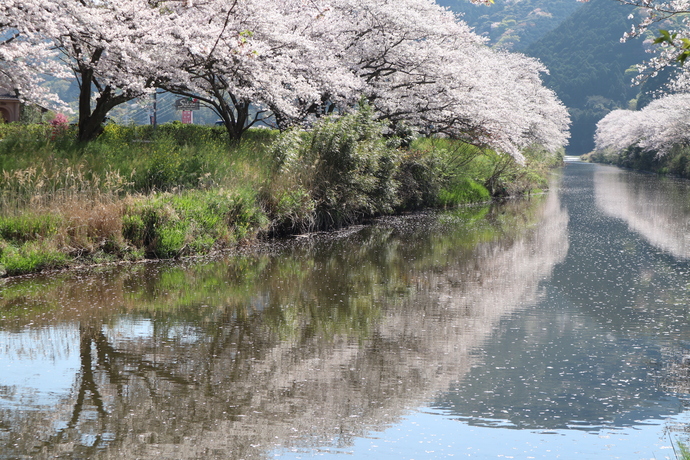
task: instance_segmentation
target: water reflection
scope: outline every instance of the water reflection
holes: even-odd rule
[[[407,409],[422,404],[468,373],[477,362],[476,349],[499,324],[502,317],[546,295],[540,284],[568,254],[567,215],[556,192],[542,198],[494,207],[384,221],[376,226],[352,230],[334,238],[314,238],[268,253],[180,267],[164,265],[105,271],[98,276],[71,277],[66,275],[32,282],[8,282],[2,290],[2,358],[10,367],[28,358],[14,350],[13,339],[36,329],[69,331],[61,345],[79,355],[78,363],[55,356],[65,372],[73,371],[70,390],[50,390],[51,404],[22,399],[36,382],[4,381],[0,414],[0,448],[5,456],[136,458],[265,458],[273,448],[307,445],[344,446],[369,430],[380,430],[399,420]],[[55,346],[49,334],[32,339],[31,347],[46,355]]]
[[[689,181],[670,178],[661,178],[651,175],[647,176],[611,167],[601,167],[596,170],[594,181],[597,206],[607,215],[621,219],[653,245],[679,258],[686,259],[690,258],[690,202],[688,198],[690,187]]]
[[[570,216],[568,227],[570,245],[567,257],[555,267],[540,299],[527,311],[505,317],[499,323],[499,331],[479,350],[478,363],[455,388],[439,397],[435,406],[472,425],[551,430],[579,429],[593,431],[606,427],[617,428],[642,425],[649,421],[681,413],[688,403],[687,392],[688,340],[690,336],[688,287],[690,280],[690,266],[687,260],[676,258],[649,245],[648,227],[638,223],[677,205],[669,188],[658,186],[669,193],[667,202],[663,203],[663,193],[654,193],[645,176],[634,176],[614,169],[575,163],[568,165],[562,188],[563,203]],[[670,241],[675,231],[671,229],[655,241]],[[648,202],[652,211],[645,213],[632,211],[646,208]],[[687,186],[683,183],[675,193],[685,193]],[[676,228],[688,223],[681,219]],[[613,217],[625,216],[625,222]]]

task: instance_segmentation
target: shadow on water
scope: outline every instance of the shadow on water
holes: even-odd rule
[[[49,278],[6,282],[0,294],[0,459],[27,456],[34,458],[266,458],[276,447],[349,445],[369,430],[382,430],[399,421],[408,409],[424,404],[458,381],[471,376],[483,358],[477,352],[488,336],[507,325],[503,317],[553,296],[543,285],[569,254],[568,215],[556,193],[495,206],[382,220],[372,227],[358,228],[330,237],[313,237],[275,247],[269,252],[197,263],[104,269],[96,274],[62,274]]]

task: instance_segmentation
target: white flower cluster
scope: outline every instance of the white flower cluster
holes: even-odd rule
[[[649,39],[645,43],[654,42],[649,50],[655,55],[638,66],[638,74],[633,81],[634,84],[639,84],[649,77],[656,77],[660,71],[669,67],[675,67],[680,69],[671,80],[668,90],[673,91],[678,91],[679,85],[684,84],[689,79],[684,75],[687,71],[684,66],[686,60],[690,55],[690,10],[690,0],[671,0],[667,1],[655,0],[619,0],[621,3],[636,7],[635,13],[629,15],[628,19],[636,21],[631,27],[630,32],[624,33],[621,41],[625,43],[628,39],[645,36],[653,25],[660,29],[659,36],[654,40]]]
[[[17,88],[26,99],[45,100],[47,95],[40,92],[41,75],[72,73],[81,80],[80,125],[94,112],[100,116],[119,103],[161,88],[180,94],[194,96],[215,110],[236,136],[253,123],[272,114],[282,126],[301,122],[307,117],[333,107],[351,107],[364,96],[383,118],[412,125],[428,133],[443,133],[495,148],[520,159],[520,149],[536,143],[553,150],[567,143],[569,114],[553,92],[543,87],[540,74],[546,70],[538,61],[519,54],[493,51],[455,15],[430,0],[207,0],[200,2],[165,0],[48,0],[4,0],[0,6],[0,49],[0,84]],[[263,110],[249,116],[249,105]]]
[[[638,147],[645,151],[656,152],[658,156],[664,156],[674,145],[687,144],[690,140],[690,94],[676,94],[665,96],[655,100],[640,111],[624,110],[615,110],[611,112],[598,123],[595,138],[595,149],[616,153],[620,153],[631,147]]]

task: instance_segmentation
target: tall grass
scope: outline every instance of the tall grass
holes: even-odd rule
[[[384,137],[385,125],[374,120],[370,111],[365,108],[353,114],[335,118],[324,119],[309,133],[287,132],[273,146],[273,152],[276,162],[267,199],[272,215],[279,217],[275,224],[303,229],[313,226],[318,229],[341,227],[371,216],[391,213],[399,206],[398,183],[396,176],[401,157],[396,141]]]
[[[434,206],[450,206],[488,200],[499,189],[514,193],[543,186],[545,165],[553,158],[537,153],[528,154],[528,166],[518,165],[511,159],[456,141],[445,139],[418,139],[405,148],[383,123],[374,120],[370,111],[365,108],[354,114],[321,120],[311,132],[292,131],[281,134],[270,130],[250,130],[240,143],[228,143],[222,129],[174,123],[153,127],[107,125],[102,136],[86,145],[76,142],[72,127],[43,125],[0,125],[0,274],[13,275],[66,266],[76,262],[89,263],[149,257],[166,258],[205,253],[255,239],[262,234],[285,234],[337,227],[358,222],[368,217]]]
[[[60,268],[75,260],[93,262],[150,257],[168,257],[207,252],[253,238],[266,221],[256,194],[263,186],[271,168],[266,146],[275,135],[269,131],[250,131],[245,141],[230,147],[219,130],[206,127],[162,124],[155,132],[151,127],[127,127],[108,125],[99,140],[86,144],[75,143],[71,131],[56,132],[50,125],[0,125],[0,274],[12,275],[28,273],[48,268]]]
[[[67,131],[54,138],[50,126],[32,125],[22,129],[15,125],[0,132],[0,170],[3,174],[0,191],[12,190],[30,195],[45,193],[53,194],[62,190],[97,190],[108,193],[145,193],[187,188],[205,188],[230,185],[240,181],[263,181],[271,165],[265,159],[266,147],[276,135],[270,130],[250,130],[244,141],[231,147],[217,128],[171,124],[159,126],[155,131],[150,127],[126,127],[108,124],[102,136],[86,145],[75,142],[72,131]]]

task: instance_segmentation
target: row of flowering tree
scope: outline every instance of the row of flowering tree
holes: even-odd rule
[[[638,148],[646,152],[653,152],[660,156],[666,155],[672,147],[679,145],[687,145],[690,141],[690,94],[674,94],[664,96],[655,100],[641,110],[615,110],[611,112],[598,123],[595,138],[595,150],[604,151],[619,154],[630,148]]]
[[[365,98],[382,119],[414,127],[427,134],[442,133],[519,157],[521,148],[538,143],[553,151],[567,143],[569,119],[565,108],[540,80],[545,68],[537,61],[522,55],[492,50],[462,20],[430,0],[5,0],[0,5],[0,85],[14,87],[23,99],[42,103],[54,96],[41,89],[41,76],[75,76],[79,85],[78,138],[85,142],[98,136],[109,111],[120,104],[149,94],[158,88],[195,97],[217,112],[232,139],[239,139],[247,128],[271,115],[281,128],[296,125],[314,114],[356,106],[356,102]]]
[[[673,147],[689,145],[690,140],[690,68],[687,64],[690,56],[690,0],[617,0],[621,3],[636,8],[629,18],[635,23],[621,38],[621,42],[640,37],[646,37],[651,55],[650,59],[637,65],[638,74],[631,83],[639,84],[664,72],[666,81],[651,103],[640,110],[613,110],[598,122],[595,134],[595,153],[623,156],[634,151],[655,154],[657,161],[668,154]]]

